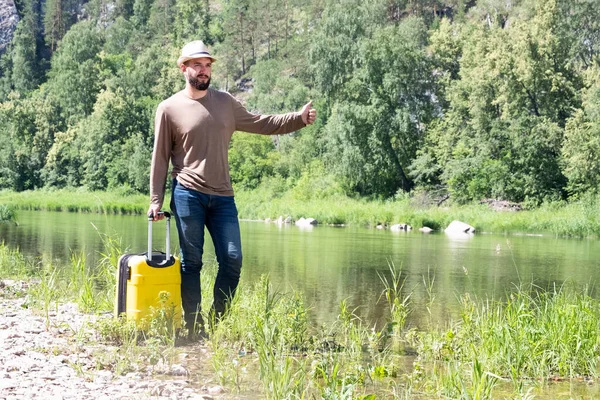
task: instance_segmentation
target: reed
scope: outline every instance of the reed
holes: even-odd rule
[[[546,292],[530,284],[510,294],[505,302],[472,300],[466,295],[462,300],[462,323],[456,323],[446,331],[429,336],[432,332],[422,335],[419,352],[421,357],[428,360],[457,360],[462,362],[476,358],[487,365],[494,374],[511,379],[516,388],[523,379],[538,379],[547,380],[557,376],[569,379],[580,377],[596,377],[600,344],[597,339],[597,333],[600,328],[600,303],[589,296],[585,290],[578,292],[571,288],[561,287]]]

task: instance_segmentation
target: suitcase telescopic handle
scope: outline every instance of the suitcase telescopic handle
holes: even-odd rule
[[[170,258],[170,223],[171,213],[164,211],[160,211],[156,214],[160,215],[164,215],[166,219],[166,259]],[[152,261],[152,230],[153,218],[151,214],[148,217],[148,250],[147,257],[149,261]]]

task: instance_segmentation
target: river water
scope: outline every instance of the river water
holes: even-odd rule
[[[569,283],[580,287],[589,285],[594,296],[600,241],[558,238],[548,235],[501,235],[483,232],[472,235],[449,236],[443,233],[423,234],[417,231],[401,232],[353,227],[337,227],[317,226],[311,229],[242,220],[241,225],[244,256],[242,283],[251,283],[264,274],[268,274],[275,288],[281,291],[297,291],[303,293],[310,306],[313,320],[319,323],[328,323],[337,317],[340,302],[345,300],[351,308],[356,308],[356,314],[369,323],[380,322],[388,308],[379,300],[383,287],[380,276],[390,276],[390,267],[401,269],[405,293],[410,295],[412,312],[408,323],[417,327],[430,318],[441,323],[458,313],[458,298],[466,292],[481,298],[500,298],[520,284],[534,283],[542,288]],[[128,252],[144,252],[147,247],[147,222],[144,216],[130,216],[28,211],[20,211],[17,216],[18,224],[0,224],[0,240],[28,255],[38,256],[57,265],[67,264],[71,253],[83,251],[92,267],[102,249],[102,237],[106,235],[120,239]],[[154,249],[164,249],[165,229],[164,223],[154,223]],[[178,251],[176,228],[172,221],[171,249]],[[205,247],[205,260],[215,260],[210,239]],[[425,307],[433,297],[430,316]]]

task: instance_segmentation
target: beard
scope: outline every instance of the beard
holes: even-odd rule
[[[207,82],[202,82],[198,79],[193,77],[188,77],[188,81],[192,87],[194,87],[196,90],[203,91],[207,90],[210,84],[210,77],[202,76],[207,78]]]

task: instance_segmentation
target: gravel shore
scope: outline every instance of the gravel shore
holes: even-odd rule
[[[204,399],[223,398],[225,394],[223,388],[209,381],[201,385],[197,372],[191,375],[187,364],[193,359],[196,364],[199,358],[208,357],[206,346],[200,345],[177,348],[176,363],[135,368],[136,372],[131,372],[124,375],[115,374],[101,355],[116,354],[118,347],[99,344],[91,324],[100,318],[110,318],[110,315],[89,315],[80,313],[75,304],[61,304],[47,316],[28,309],[26,296],[27,282],[0,281],[0,400],[42,399],[46,400],[95,399]]]

